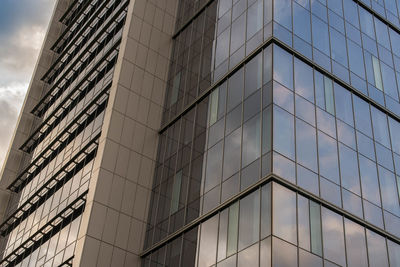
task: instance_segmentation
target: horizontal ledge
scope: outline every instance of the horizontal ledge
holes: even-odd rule
[[[221,204],[212,210],[194,220],[183,227],[140,253],[139,256],[143,258],[144,257],[181,235],[185,233],[204,222],[224,209],[228,207],[235,202],[246,196],[260,187],[270,182],[275,182],[309,199],[310,199],[324,207],[329,209],[338,214],[345,217],[374,232],[400,245],[400,238],[397,237],[377,227],[354,215],[337,206],[332,204],[321,198],[309,192],[294,184],[275,174],[271,173],[243,191],[232,197]]]

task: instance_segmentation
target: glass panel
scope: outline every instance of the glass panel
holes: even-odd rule
[[[221,261],[221,260],[226,258],[227,240],[228,223],[228,219],[229,209],[224,209],[220,214],[219,228],[218,243],[218,250],[217,261]]]
[[[262,86],[262,56],[260,52],[259,54],[246,64],[245,69],[245,99]]]
[[[301,249],[299,249],[299,267],[322,267],[322,259],[319,257],[313,254],[308,252]]]
[[[374,267],[383,267],[388,266],[388,262],[386,246],[385,238],[367,229],[366,231],[367,235],[368,252],[369,266]]]
[[[217,239],[218,233],[218,215],[211,218],[202,224],[201,229],[201,234],[199,248],[199,267],[208,267],[214,264],[216,260]]]
[[[248,40],[256,33],[260,30],[261,30],[263,22],[263,8],[262,4],[263,4],[262,0],[257,0],[257,2],[250,7],[249,7],[248,11],[247,20],[247,40]]]
[[[325,177],[338,184],[339,184],[338,164],[336,140],[323,133],[318,130],[318,148],[319,156],[320,174]]]
[[[389,118],[389,122],[390,132],[392,144],[392,148],[394,152],[400,155],[400,138],[398,138],[400,135],[400,123],[391,118]]]
[[[375,163],[362,156],[359,156],[360,167],[361,175],[362,186],[363,192],[363,196],[367,199],[378,205],[380,205],[380,198],[379,191],[375,189],[379,188],[378,181],[377,172]]]
[[[316,254],[322,256],[322,247],[321,226],[321,222],[320,205],[310,200],[309,205],[310,203],[310,222],[311,244],[311,251]]]
[[[378,171],[379,169],[379,177],[382,200],[384,209],[385,209],[393,213],[398,216],[400,216],[400,212],[399,199],[397,191],[396,179],[394,174],[386,169],[379,166]]]
[[[235,203],[229,207],[229,211],[228,232],[228,237],[227,252],[228,257],[237,251],[238,231],[239,210],[239,202]]]
[[[326,111],[333,115],[335,114],[334,107],[334,100],[333,89],[332,80],[324,76],[324,85],[325,103]]]
[[[364,229],[362,226],[347,219],[345,219],[345,232],[346,238],[347,258],[348,266],[368,266],[367,258],[366,245]]]
[[[297,243],[297,233],[296,226],[297,222],[296,217],[296,194],[292,191],[278,184],[274,183],[273,186],[273,232],[275,235],[295,244]]]
[[[295,3],[293,3],[293,23],[294,33],[309,43],[311,43],[311,36],[310,17],[310,12],[299,5]],[[306,4],[301,2],[300,2],[302,4]],[[304,2],[306,1],[301,1]]]
[[[297,248],[293,245],[274,237],[273,236],[272,242],[273,240],[272,250],[273,248],[272,259],[273,261],[272,266],[276,267],[280,267],[297,266]]]
[[[260,157],[261,151],[261,143],[260,145],[261,137],[261,129],[260,114],[247,122],[243,126],[243,139],[242,162],[243,167],[254,161],[256,159]],[[240,150],[236,150],[235,153],[236,153]]]
[[[309,203],[308,199],[299,195],[298,196],[298,224],[299,242],[299,246],[309,251],[310,249],[310,226],[309,207]]]
[[[244,198],[240,200],[240,208],[239,231],[239,250],[240,250],[250,245],[259,240],[259,231],[260,209],[260,204],[259,191],[257,191],[252,193]]]
[[[260,266],[263,267],[270,267],[271,265],[271,237],[268,237],[260,242]]]
[[[390,266],[394,266],[396,267],[400,266],[400,246],[396,243],[393,242],[389,240],[387,240],[389,255],[390,262]]]
[[[354,109],[355,120],[356,124],[356,128],[365,134],[371,137],[372,137],[372,133],[371,120],[370,115],[369,104],[365,101],[356,96],[353,95]]]
[[[239,70],[229,78],[228,96],[227,101],[227,111],[229,111],[237,105],[242,102],[242,95],[244,84],[244,71],[242,67],[240,70]]]
[[[310,66],[295,58],[294,62],[295,74],[295,89],[296,93],[302,96],[308,100],[312,102],[314,102],[313,77],[313,70]]]
[[[388,128],[386,115],[382,112],[374,107],[371,106],[371,110],[373,126],[375,140],[377,141],[388,148],[390,148],[390,145]]]
[[[241,141],[241,128],[239,128],[225,138],[224,157],[223,174],[223,178],[224,180],[228,178],[234,174],[239,170],[240,166],[240,153],[237,152],[240,151]]]
[[[258,266],[259,254],[259,243],[257,243],[252,246],[246,249],[239,252],[238,257],[238,267],[245,267],[254,266]]]
[[[336,112],[336,116],[343,121],[352,126],[354,126],[353,115],[353,109],[352,105],[351,94],[349,91],[335,83],[335,96]]]
[[[346,146],[339,143],[340,169],[342,182],[342,186],[351,191],[359,195],[360,195],[360,187],[358,167],[357,156],[356,152]]]
[[[312,28],[313,40],[314,46],[325,54],[327,55],[331,54],[329,52],[330,48],[329,43],[329,36],[328,25],[324,22],[313,15],[312,18]]]
[[[317,156],[316,133],[316,129],[309,125],[298,119],[296,121],[296,148],[297,162],[309,168],[314,171],[317,171]]]
[[[265,153],[270,151],[271,150],[272,134],[271,128],[272,126],[272,107],[270,106],[263,111],[263,120],[262,139],[262,154],[266,154]]]
[[[375,85],[379,90],[383,91],[383,86],[381,74],[380,68],[380,64],[379,60],[375,57],[371,55],[372,59],[373,71],[374,73]]]
[[[273,73],[274,80],[278,81],[280,83],[290,89],[294,88],[293,87],[293,60],[292,56],[281,48],[276,45],[272,47],[274,48],[273,54],[274,58],[273,63],[274,64]],[[289,2],[290,5],[290,1],[286,0],[281,0],[279,1],[275,1],[275,3],[280,3]],[[287,6],[284,6],[285,13],[287,13]]]
[[[322,218],[323,240],[324,254],[325,258],[343,266],[345,266],[345,258],[344,241],[343,224],[342,217],[332,211],[322,207]]]
[[[172,197],[171,201],[170,214],[172,214],[178,211],[179,205],[180,196],[182,179],[182,170],[180,170],[180,171],[176,173],[174,178],[172,190]]]
[[[268,237],[271,233],[271,183],[268,184],[262,187],[261,192],[261,238]]]
[[[274,16],[274,20],[275,20],[282,25],[288,29],[292,30],[291,11],[291,1],[289,0],[275,0],[274,3],[274,13],[273,11]]]
[[[222,142],[217,143],[215,146],[208,150],[207,159],[206,177],[205,182],[204,191],[206,192],[218,184],[220,181],[222,165],[221,163],[222,159]]]
[[[218,99],[219,93],[219,89],[217,88],[212,92],[210,96],[209,113],[209,125],[213,125],[217,120],[218,114],[218,104],[219,100]]]
[[[275,150],[292,159],[296,158],[295,157],[295,153],[294,148],[295,148],[294,141],[294,125],[293,116],[279,107],[274,106],[273,132],[274,148]]]
[[[300,118],[313,126],[315,126],[315,108],[314,104],[297,95],[295,95],[296,115],[299,119]]]

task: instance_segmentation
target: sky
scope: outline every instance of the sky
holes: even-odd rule
[[[0,169],[2,167],[16,123],[35,65],[45,35],[55,2],[55,0],[0,0]]]

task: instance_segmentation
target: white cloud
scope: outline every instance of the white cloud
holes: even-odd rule
[[[30,81],[33,71],[46,31],[55,0],[22,0],[18,1],[8,0],[2,0],[2,8],[0,8],[0,170],[3,163],[9,145],[28,85]]]

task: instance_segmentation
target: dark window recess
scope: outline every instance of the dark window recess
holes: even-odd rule
[[[14,229],[25,219],[56,192],[64,186],[64,184],[74,177],[74,175],[84,168],[96,156],[98,145],[98,138],[100,137],[100,133],[76,155],[66,164],[50,179],[42,186],[11,215],[0,225],[0,232],[2,236],[6,236],[8,234]]]
[[[61,264],[57,267],[72,267],[73,261],[74,256],[71,257],[66,260]]]
[[[88,190],[86,191],[59,213],[55,217],[49,221],[41,228],[37,232],[32,235],[18,247],[8,255],[4,257],[0,264],[1,267],[15,266],[22,261],[43,244],[59,232],[66,226],[83,213],[85,206],[86,201],[86,197]]]

